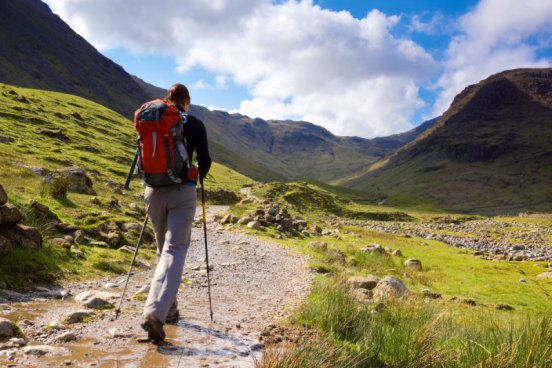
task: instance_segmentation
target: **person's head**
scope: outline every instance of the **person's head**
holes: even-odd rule
[[[191,100],[189,92],[186,86],[182,84],[176,83],[169,88],[166,95],[165,99],[169,102],[173,104],[181,107],[188,111]]]

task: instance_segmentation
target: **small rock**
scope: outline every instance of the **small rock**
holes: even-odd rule
[[[506,304],[500,304],[496,306],[496,309],[506,311],[514,310],[514,307],[510,305]]]
[[[394,256],[402,257],[403,255],[400,249],[396,249],[398,250],[394,250],[391,254]]]
[[[370,276],[353,276],[348,279],[347,282],[353,289],[360,289],[360,288],[364,289],[371,290],[375,288],[379,281],[379,277],[372,275],[368,275]]]
[[[440,293],[430,291],[429,289],[424,289],[421,291],[423,296],[427,298],[434,299],[439,299],[442,297]]]
[[[310,243],[309,241],[308,247],[314,249],[314,250],[325,251],[328,249],[328,245],[326,242],[318,241],[311,241]]]
[[[248,216],[245,216],[243,217],[238,220],[238,224],[244,225],[242,224],[247,224],[253,220],[252,218]]]
[[[121,338],[132,337],[132,334],[125,333],[120,330],[121,329],[115,328],[111,328],[113,329],[108,329],[107,334],[108,332],[108,337],[115,338]]]
[[[46,345],[37,345],[35,346],[26,346],[21,349],[22,352],[27,355],[33,355],[37,356],[48,355],[58,356],[63,355],[68,355],[71,353],[67,348],[50,346]]]
[[[255,229],[259,229],[261,227],[261,223],[258,221],[250,221],[247,225],[248,228]]]
[[[68,331],[56,337],[55,341],[60,342],[67,342],[74,341],[77,339],[75,334],[72,332]]]
[[[46,328],[54,330],[63,330],[68,328],[57,320],[53,320],[46,325],[45,326]]]
[[[520,278],[519,281],[521,283],[527,283],[527,280],[524,278]]]
[[[90,311],[84,310],[79,310],[77,311],[71,312],[64,317],[63,319],[66,323],[70,324],[79,323],[83,321],[85,319],[94,316],[94,313]]]
[[[112,303],[107,300],[112,299],[117,299],[117,294],[110,293],[104,292],[96,292],[86,291],[79,294],[75,297],[76,302],[84,305],[88,308],[95,309],[108,309],[114,307]]]
[[[417,271],[421,271],[422,269],[422,264],[420,260],[416,259],[409,259],[404,262],[404,266],[407,268],[412,269]]]

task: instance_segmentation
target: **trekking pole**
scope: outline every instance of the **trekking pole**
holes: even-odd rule
[[[134,253],[130,266],[127,276],[125,284],[116,310],[116,314],[115,318],[117,319],[119,315],[121,310],[120,310],[122,302],[124,298],[133,266],[135,262],[141,241],[142,241],[143,235],[149,219],[148,215],[146,215],[137,243],[135,249]]]
[[[127,176],[126,181],[124,187],[124,189],[129,190],[129,185],[133,175],[137,162],[139,156],[140,148],[137,148],[134,158],[131,165],[129,173]]]
[[[209,299],[210,317],[212,323],[213,321],[213,314],[211,297],[210,282],[210,273],[209,264],[208,249],[207,232],[206,219],[205,200],[204,187],[202,178],[200,178],[201,190],[202,213],[205,244],[206,263],[207,271],[208,295]]]

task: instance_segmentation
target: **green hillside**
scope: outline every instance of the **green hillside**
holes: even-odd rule
[[[65,254],[65,250],[50,246],[50,239],[64,237],[49,223],[36,218],[29,209],[31,199],[45,205],[63,222],[75,225],[85,230],[94,239],[98,225],[110,221],[140,224],[143,220],[142,188],[136,175],[132,181],[130,191],[122,190],[135,150],[135,130],[132,122],[120,115],[98,104],[79,97],[61,93],[22,88],[0,84],[0,183],[8,194],[9,201],[19,207],[26,216],[24,224],[37,227],[42,233],[46,247],[42,250],[14,248],[10,261],[0,265],[0,279],[12,286],[20,286],[21,276],[31,272],[37,281],[51,281],[63,275],[78,274],[83,272],[124,271],[118,262],[128,256],[114,249],[98,249],[81,244],[88,256],[84,264]],[[74,166],[83,168],[91,180],[95,194],[82,194],[69,191],[66,196],[55,197],[52,193],[53,185],[46,185],[43,180],[45,175],[54,170]],[[214,163],[210,175],[205,181],[207,194],[220,190],[236,192],[241,186],[253,184],[252,180],[222,165]],[[137,237],[136,232],[131,232],[128,238],[122,240],[121,244],[133,244]]]
[[[457,96],[450,108],[437,123],[423,134],[391,155],[371,166],[369,170],[341,180],[338,184],[369,193],[394,205],[428,208],[428,204],[449,211],[480,213],[517,213],[523,211],[552,211],[552,157],[549,144],[552,140],[552,69],[521,69],[498,74],[467,88]]]

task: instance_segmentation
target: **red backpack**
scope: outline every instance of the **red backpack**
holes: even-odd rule
[[[135,113],[134,118],[135,125],[138,135],[138,171],[144,184],[151,186],[166,186],[181,183],[186,179],[189,165],[189,159],[182,133],[182,127],[185,117],[181,115],[177,107],[163,100],[157,99],[143,104]]]

